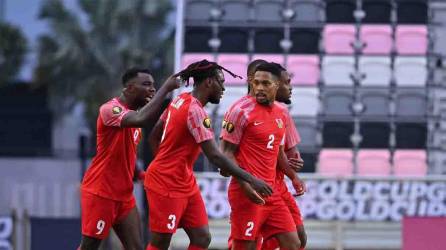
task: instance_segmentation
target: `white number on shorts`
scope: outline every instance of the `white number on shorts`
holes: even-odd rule
[[[273,134],[272,134],[270,135],[269,136],[269,141],[267,145],[267,149],[273,149],[273,143],[275,138]]]
[[[245,236],[252,236],[252,232],[254,225],[255,224],[251,221],[250,220],[247,224],[247,228],[245,232]]]
[[[96,233],[97,235],[102,233],[105,227],[105,222],[103,220],[99,220],[97,223],[97,226],[98,232]]]
[[[174,214],[170,214],[172,215],[169,215],[168,219],[170,220],[170,223],[167,224],[167,228],[170,230],[172,230],[175,228],[176,220],[176,216]]]

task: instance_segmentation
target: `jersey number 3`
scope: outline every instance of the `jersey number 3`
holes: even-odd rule
[[[168,220],[169,220],[171,221],[167,224],[167,228],[170,230],[172,230],[175,228],[176,220],[176,216],[174,214],[170,214],[172,215],[169,215]]]

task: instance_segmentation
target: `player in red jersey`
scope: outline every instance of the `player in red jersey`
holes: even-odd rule
[[[149,207],[149,227],[152,234],[152,239],[146,249],[151,250],[157,249],[161,250],[168,249],[172,236],[178,227],[182,227],[190,238],[189,250],[207,249],[210,243],[210,235],[206,210],[193,171],[193,165],[201,150],[213,164],[250,184],[252,188],[262,195],[267,196],[271,195],[272,189],[263,181],[253,176],[239,167],[232,161],[225,157],[216,146],[210,120],[203,107],[206,103],[210,102],[215,104],[219,103],[224,91],[224,78],[222,70],[227,70],[215,63],[204,60],[190,65],[178,75],[184,80],[194,78],[194,90],[190,93],[184,93],[175,98],[164,112],[161,118],[155,126],[152,133],[151,140],[152,147],[156,153],[155,157],[148,168],[144,184],[146,191]]]
[[[125,72],[122,78],[123,89],[121,95],[112,99],[100,107],[97,123],[97,152],[84,176],[81,187],[81,203],[82,233],[81,250],[98,249],[102,239],[107,237],[111,228],[115,230],[126,250],[143,249],[141,233],[140,219],[133,194],[133,180],[136,159],[137,145],[141,138],[141,127],[151,120],[155,119],[161,108],[164,99],[168,93],[180,86],[174,75],[169,78],[155,95],[154,79],[148,69],[132,68]]]
[[[305,249],[307,238],[303,223],[302,216],[293,196],[289,191],[285,183],[284,176],[285,175],[290,178],[297,195],[302,195],[305,191],[305,185],[297,176],[294,171],[289,171],[290,169],[277,167],[276,184],[277,189],[281,194],[282,198],[287,205],[291,213],[294,220],[299,238],[301,242],[301,249]],[[293,120],[288,112],[287,107],[284,105],[288,121],[288,126],[286,130],[285,148],[285,153],[288,159],[299,159],[296,166],[299,168],[303,167],[303,162],[300,158],[300,155],[296,147],[300,142],[300,137]],[[287,71],[279,64],[275,64],[281,71],[281,75],[279,87],[276,97],[276,101],[286,104],[291,104],[292,87],[290,83],[290,77]],[[273,250],[279,247],[278,241],[273,237],[263,239],[262,250]],[[249,185],[244,187],[250,189]]]
[[[264,63],[257,66],[251,86],[254,96],[243,97],[232,106],[225,116],[223,130],[221,136],[223,140],[222,145],[225,154],[234,159],[247,171],[273,185],[275,184],[276,167],[278,156],[285,139],[285,129],[287,125],[287,118],[283,111],[283,107],[274,102],[276,93],[279,86],[280,71],[274,64]],[[247,197],[239,183],[233,177],[229,187],[228,196],[231,207],[231,234],[234,240],[231,249],[256,249],[256,242],[262,236],[266,238],[275,237],[279,240],[281,249],[298,249],[300,245],[295,226],[289,210],[278,192],[274,189],[273,195],[266,199],[265,205],[260,205],[253,202]]]
[[[305,186],[295,174],[296,171],[303,167],[303,161],[301,160],[298,152],[296,146],[300,141],[300,137],[292,119],[288,112],[287,107],[284,105],[284,111],[288,119],[288,125],[286,128],[285,147],[288,160],[288,164],[278,164],[276,176],[276,182],[279,182],[279,189],[294,219],[301,242],[301,248],[304,248],[306,241],[306,235],[303,228],[301,214],[292,196],[289,192],[284,182],[284,173],[291,179],[297,195],[302,195],[305,191]],[[288,72],[279,64],[274,63],[281,71],[281,76],[279,80],[279,87],[276,96],[276,101],[287,104],[291,103],[290,97],[292,88],[290,84],[290,78]],[[240,182],[242,188],[246,195],[255,203],[262,204],[263,200],[258,195],[250,186],[242,182]],[[262,244],[262,240],[257,240],[257,249],[270,249],[274,249],[278,248],[278,243],[272,236],[268,239],[263,239],[264,244]],[[266,60],[258,59],[251,62],[248,66],[247,74],[248,82],[251,82],[254,78],[254,72],[257,66],[262,63],[266,63]],[[229,250],[232,248],[232,237],[230,234],[228,241]],[[253,95],[250,90],[249,83],[248,86],[248,94]],[[280,168],[279,165],[285,165]]]

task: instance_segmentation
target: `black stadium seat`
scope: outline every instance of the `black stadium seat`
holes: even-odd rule
[[[326,21],[329,23],[354,23],[355,21],[354,16],[354,12],[356,8],[356,0],[326,0]]]
[[[426,0],[397,0],[397,20],[399,24],[423,24],[427,23],[428,15],[428,6]]]
[[[184,51],[187,52],[211,52],[212,50],[208,43],[208,42],[212,37],[212,32],[211,28],[207,27],[187,27],[185,30],[185,40]]]
[[[363,3],[362,8],[365,12],[365,16],[362,22],[367,23],[381,23],[386,24],[390,23],[392,6],[390,1],[386,0],[363,0]]]
[[[280,46],[280,41],[284,38],[283,29],[277,28],[268,28],[266,29],[258,29],[255,31],[254,46],[254,52],[257,53],[281,53],[284,51],[283,50]]]

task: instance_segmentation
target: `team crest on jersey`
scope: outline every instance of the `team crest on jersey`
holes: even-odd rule
[[[235,128],[234,124],[230,122],[226,122],[226,124],[224,124],[224,127],[228,133],[232,133],[233,132]]]
[[[112,109],[112,113],[116,115],[121,113],[122,112],[122,108],[118,106],[114,106]]]
[[[205,118],[203,121],[203,126],[206,128],[211,128],[211,119],[209,118]]]
[[[222,122],[222,128],[225,129],[226,129],[227,123],[226,119],[225,121],[224,119]]]
[[[282,119],[278,118],[280,119],[276,119],[276,122],[279,128],[283,128],[283,123]]]

